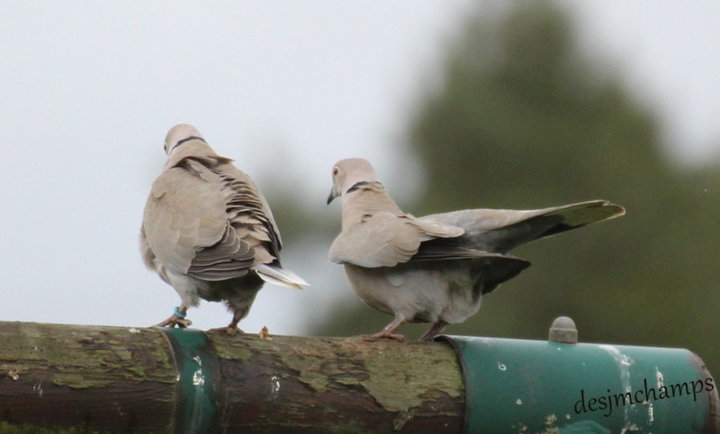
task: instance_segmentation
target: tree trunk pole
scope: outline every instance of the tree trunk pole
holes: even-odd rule
[[[335,338],[272,336],[269,340],[250,334],[235,336],[190,330],[0,322],[0,432],[118,432],[313,432],[460,432],[463,426],[464,385],[456,354],[450,346],[442,343],[411,343],[355,338]]]

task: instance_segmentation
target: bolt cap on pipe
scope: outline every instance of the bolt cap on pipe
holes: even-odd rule
[[[566,316],[562,316],[555,319],[550,327],[548,340],[552,342],[574,344],[578,343],[578,332],[574,320]]]

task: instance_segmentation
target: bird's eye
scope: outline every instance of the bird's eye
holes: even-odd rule
[[[334,167],[332,172],[333,176],[337,176],[339,172],[339,171],[338,167]]]

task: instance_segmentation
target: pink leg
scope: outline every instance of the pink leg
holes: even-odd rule
[[[364,334],[360,336],[367,338],[385,338],[399,340],[404,340],[404,335],[398,334],[393,333],[399,326],[406,322],[406,318],[401,315],[396,314],[395,319],[387,325],[384,329],[377,333],[371,334]]]
[[[431,341],[435,335],[439,334],[439,333],[449,324],[441,320],[431,326],[431,328],[417,340],[422,341]]]

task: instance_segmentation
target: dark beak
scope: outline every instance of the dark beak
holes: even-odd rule
[[[331,190],[331,192],[327,199],[327,200],[326,204],[329,205],[337,196],[334,192],[334,190]]]

